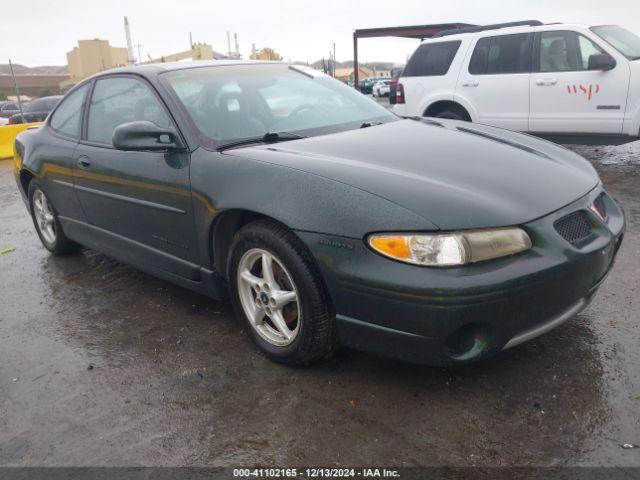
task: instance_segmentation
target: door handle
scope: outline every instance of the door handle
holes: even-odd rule
[[[557,84],[559,80],[555,79],[540,79],[536,81],[536,85],[541,86],[553,86]]]
[[[479,84],[479,80],[469,79],[462,83],[463,88],[464,87],[477,87]]]
[[[77,164],[80,168],[85,169],[89,168],[91,166],[91,162],[88,156],[82,156],[77,160]]]

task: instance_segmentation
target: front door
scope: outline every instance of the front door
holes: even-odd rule
[[[141,120],[150,121],[161,127],[174,127],[164,106],[150,85],[134,76],[119,75],[96,80],[89,106],[85,134],[76,151],[75,186],[97,248],[125,261],[163,271],[193,280],[199,279],[198,257],[193,216],[189,175],[189,153],[119,151],[113,148],[112,138],[115,127],[124,123]]]
[[[623,122],[629,85],[630,71],[627,63],[619,62],[611,71],[589,70],[589,59],[591,55],[605,53],[603,49],[593,41],[585,36],[574,31],[550,31],[537,33],[536,38],[535,70],[531,77],[531,110],[529,123],[531,132],[558,133],[583,133],[622,134]]]

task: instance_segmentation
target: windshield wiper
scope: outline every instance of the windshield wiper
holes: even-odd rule
[[[247,145],[258,143],[274,143],[284,141],[294,140],[306,138],[305,136],[288,132],[268,132],[261,136],[245,138],[225,143],[217,147],[216,151],[222,151],[231,148]]]
[[[373,126],[375,126],[383,124],[383,122],[379,121],[364,121],[360,126],[360,128],[365,128]]]

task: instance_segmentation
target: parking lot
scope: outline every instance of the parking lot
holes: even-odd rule
[[[41,245],[14,184],[11,161],[0,162],[0,250],[15,246],[15,250],[0,256],[0,465],[280,465],[412,465],[640,465],[640,409],[640,142],[617,147],[572,147],[593,162],[609,191],[625,205],[628,231],[615,267],[589,309],[557,330],[489,360],[462,368],[438,369],[406,364],[342,349],[335,358],[302,370],[275,365],[258,354],[233,318],[229,307],[156,279],[89,250],[62,259],[50,256]]]

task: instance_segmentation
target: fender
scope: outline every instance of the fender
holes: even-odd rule
[[[634,137],[640,136],[640,62],[628,62],[625,58],[619,62],[627,62],[629,69],[629,87],[628,87],[622,134]],[[615,56],[616,60],[619,59]]]
[[[640,102],[637,102],[638,104],[633,112],[626,118],[624,122],[623,133],[635,137],[640,137]]]
[[[268,217],[282,223],[292,230],[312,232],[360,240],[372,231],[386,231],[439,230],[436,226],[423,217],[401,206],[374,194],[350,185],[315,174],[307,173],[304,169],[270,163],[268,150],[246,155],[246,151],[238,150],[216,154],[214,161],[210,151],[198,149],[191,155],[191,177],[195,219],[200,255],[204,265],[210,265],[210,236],[211,226],[220,212],[232,210],[240,210]],[[278,156],[287,155],[279,152]],[[255,179],[263,179],[260,183]]]

